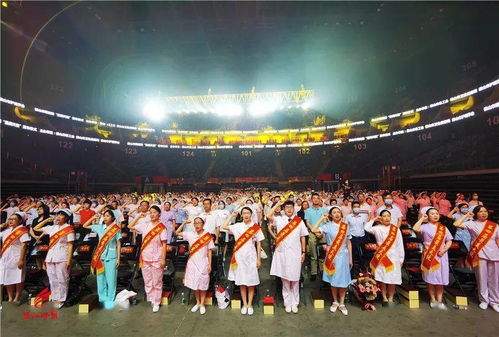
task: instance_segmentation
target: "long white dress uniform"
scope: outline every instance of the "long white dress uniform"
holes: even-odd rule
[[[273,255],[270,272],[270,275],[276,276],[291,281],[299,281],[301,273],[301,236],[308,236],[308,231],[306,226],[302,220],[297,228],[290,233],[276,248]],[[277,232],[280,232],[291,220],[294,216],[290,218],[286,216],[274,216],[274,225],[276,226]]]
[[[237,265],[235,269],[229,269],[228,278],[231,281],[235,281],[235,285],[255,286],[260,283],[259,278],[258,270],[256,265],[257,261],[257,253],[255,243],[265,239],[261,229],[252,238],[252,239],[246,242],[235,254]],[[255,223],[251,221],[247,226],[244,222],[240,222],[233,225],[228,226],[229,230],[234,236],[236,241]]]
[[[28,233],[22,235],[19,239],[13,242],[10,246],[5,252],[0,259],[0,284],[5,285],[9,285],[16,284],[20,283],[24,281],[25,273],[25,266],[21,269],[18,268],[18,263],[21,251],[22,243],[30,241],[30,237]],[[1,232],[0,235],[2,242],[10,235],[15,228],[9,227]]]
[[[391,260],[394,265],[394,269],[388,273],[382,264],[377,267],[374,274],[375,280],[387,284],[396,284],[400,285],[402,283],[401,266],[404,260],[405,256],[403,240],[400,229],[397,229],[397,237],[394,243],[388,252],[386,256]],[[374,221],[370,221],[365,224],[365,231],[374,235],[378,246],[382,244],[388,235],[390,226],[381,225],[373,226]]]

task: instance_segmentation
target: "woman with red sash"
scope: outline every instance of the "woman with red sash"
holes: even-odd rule
[[[116,293],[118,268],[120,263],[121,235],[121,226],[116,223],[116,216],[115,211],[109,209],[104,212],[103,219],[103,223],[99,224],[92,224],[100,218],[100,214],[96,214],[85,223],[82,226],[87,229],[90,228],[92,232],[98,233],[99,238],[99,242],[94,251],[91,262],[91,269],[92,273],[96,274],[97,286],[99,301],[106,309],[111,309],[114,305],[114,301]]]
[[[243,303],[241,310],[241,315],[253,315],[254,311],[252,305],[254,294],[254,287],[260,283],[259,279],[258,270],[261,265],[261,241],[265,239],[259,225],[252,221],[253,210],[246,205],[241,211],[242,221],[229,226],[230,221],[239,214],[235,211],[223,224],[222,229],[227,230],[234,235],[236,241],[232,255],[228,278],[230,281],[234,281],[237,286],[240,286],[241,295]]]
[[[20,304],[20,297],[23,290],[25,271],[25,255],[27,244],[31,239],[26,228],[23,224],[26,218],[26,214],[22,212],[16,212],[9,217],[8,222],[8,227],[0,233],[0,238],[2,242],[2,246],[0,262],[0,286],[6,285],[8,296],[8,301]]]
[[[163,273],[166,262],[167,240],[167,230],[165,225],[161,223],[160,219],[161,209],[157,206],[151,206],[149,212],[151,222],[143,222],[137,223],[140,219],[145,217],[148,213],[139,213],[135,218],[128,226],[130,230],[134,230],[138,233],[142,235],[142,242],[139,262],[142,272],[147,300],[151,303],[153,313],[158,312],[161,301],[163,281]]]
[[[331,284],[333,303],[329,310],[334,313],[338,308],[343,315],[348,315],[344,300],[347,288],[351,281],[351,275],[350,270],[353,265],[351,236],[348,224],[342,221],[342,214],[340,208],[333,206],[329,211],[329,215],[323,215],[312,228],[312,230],[320,240],[325,234],[327,242],[327,248],[326,257],[324,262],[323,281]]]
[[[448,251],[451,246],[453,237],[448,229],[439,222],[440,214],[436,208],[430,207],[412,228],[415,232],[422,235],[424,248],[421,267],[423,280],[427,283],[428,291],[430,298],[430,308],[448,309],[442,301],[444,286],[449,284],[449,272]]]
[[[176,230],[176,234],[181,236],[190,243],[189,257],[185,271],[184,285],[195,291],[196,304],[190,311],[194,313],[199,309],[201,315],[205,314],[206,310],[204,302],[205,302],[206,292],[209,286],[212,256],[212,250],[215,246],[210,233],[204,230],[204,226],[205,222],[203,218],[199,217],[194,217],[194,232],[182,232],[184,225],[190,222],[189,220],[185,222]]]
[[[62,209],[57,212],[54,225],[42,227],[47,221],[43,221],[34,227],[33,230],[50,236],[50,241],[48,251],[45,260],[47,273],[50,285],[51,297],[57,309],[63,306],[67,296],[69,281],[69,273],[72,259],[73,247],[73,243],[75,239],[75,235],[72,227],[68,224],[71,214],[70,209]],[[55,219],[49,218],[47,222],[53,221]]]
[[[490,305],[496,312],[499,312],[499,234],[498,225],[492,221],[488,220],[488,210],[483,206],[477,206],[473,209],[473,213],[468,213],[454,222],[454,225],[459,228],[468,230],[471,236],[472,242],[467,259],[467,264],[474,269],[477,282],[480,302],[479,307],[484,310]],[[474,221],[466,221],[472,217]]]
[[[383,210],[376,219],[381,224],[373,227],[374,220],[369,221],[364,227],[365,231],[375,236],[376,241],[378,248],[371,261],[370,266],[373,271],[375,280],[380,283],[380,287],[382,292],[383,302],[383,306],[392,306],[395,292],[395,285],[399,285],[402,283],[401,268],[405,256],[403,240],[401,233],[398,227],[391,223],[391,213],[387,210]]]

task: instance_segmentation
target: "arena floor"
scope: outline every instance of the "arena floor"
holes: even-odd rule
[[[490,308],[485,311],[478,308],[476,301],[472,302],[468,310],[458,310],[451,308],[446,312],[430,309],[426,303],[421,302],[421,309],[409,309],[400,304],[393,308],[382,308],[379,304],[377,312],[363,312],[355,301],[347,305],[350,315],[344,316],[337,312],[333,314],[328,311],[330,301],[326,301],[326,309],[314,309],[308,298],[306,307],[300,306],[298,314],[287,314],[281,306],[277,307],[275,315],[263,315],[263,307],[254,306],[256,313],[252,316],[242,316],[238,310],[229,308],[221,310],[216,307],[209,306],[205,315],[190,312],[190,306],[183,305],[178,294],[171,305],[162,307],[158,313],[152,313],[150,305],[143,301],[125,311],[96,309],[87,314],[78,314],[76,306],[60,309],[56,319],[26,318],[26,310],[32,315],[50,311],[50,304],[43,308],[34,308],[25,304],[19,307],[4,302],[1,318],[1,335],[5,337],[38,336],[178,336],[372,336],[481,336],[496,336],[499,329],[499,315]],[[261,292],[272,289],[272,281],[269,276],[270,260],[266,259],[260,274],[262,278]],[[304,294],[310,294],[310,286],[306,284]],[[176,283],[180,284],[182,273],[178,273]]]

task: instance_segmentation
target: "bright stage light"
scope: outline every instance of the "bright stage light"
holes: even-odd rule
[[[216,106],[215,109],[216,114],[229,117],[240,115],[242,114],[243,110],[242,106],[237,104],[229,103],[221,103]]]
[[[165,109],[163,105],[157,100],[151,100],[144,105],[143,109],[143,113],[146,118],[150,120],[155,122],[160,121],[164,118],[165,114]]]
[[[307,101],[305,102],[301,105],[301,106],[303,110],[307,110],[311,108],[313,104],[312,103],[311,101]]]
[[[276,104],[272,102],[258,102],[258,101],[250,104],[249,109],[249,113],[250,111],[251,115],[257,117],[257,116],[261,116],[274,111],[277,107],[277,104]]]

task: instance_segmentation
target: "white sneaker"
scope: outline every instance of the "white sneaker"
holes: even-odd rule
[[[248,308],[243,306],[241,309],[241,313],[242,315],[246,315],[248,312]]]
[[[492,309],[497,312],[499,312],[499,304],[491,304]]]
[[[201,306],[200,309],[200,314],[203,315],[206,313],[206,309],[205,306]]]
[[[434,309],[432,308],[437,308],[438,304],[439,303],[435,301],[431,301],[433,302],[430,302],[430,308]]]
[[[441,302],[439,303],[438,304],[438,309],[443,310],[447,311],[445,310],[447,310],[447,306],[442,302]]]
[[[248,307],[248,315],[253,315],[254,312],[253,307]]]
[[[291,312],[291,307],[290,306],[286,306],[285,309],[286,312],[289,313]]]
[[[348,310],[347,310],[345,305],[341,305],[338,307],[341,313],[346,316],[348,315]]]
[[[159,305],[155,304],[157,305],[153,305],[152,312],[155,313],[159,311]]]
[[[339,304],[340,303],[334,302],[333,303],[330,308],[330,311],[334,313],[335,312],[337,311]]]
[[[191,312],[194,313],[198,311],[199,307],[197,304],[196,305],[192,307]]]
[[[486,302],[480,302],[479,307],[481,308],[479,309],[486,310],[488,306],[488,303]]]
[[[296,314],[297,312],[298,314],[298,307],[296,306],[292,306],[291,311],[292,309],[292,312]]]

